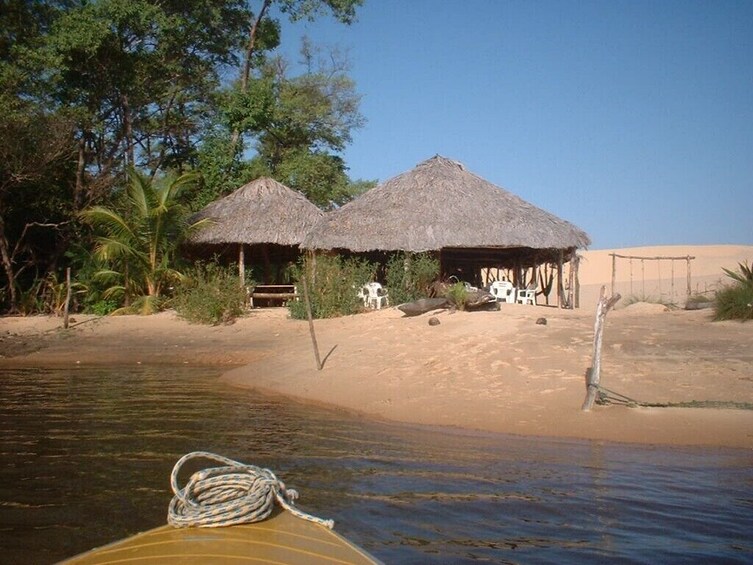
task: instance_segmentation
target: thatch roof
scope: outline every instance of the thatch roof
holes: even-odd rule
[[[211,218],[212,222],[195,233],[191,239],[191,243],[206,243],[210,244],[239,243],[253,244],[268,243],[291,246],[299,245],[308,231],[321,219],[323,212],[301,194],[270,178],[259,178],[243,186],[227,196],[211,203],[195,215],[193,219]]]
[[[587,247],[590,243],[588,235],[577,227],[527,202],[515,195],[467,171],[461,164],[439,155],[421,163],[412,170],[397,176],[370,190],[342,207],[327,214],[304,239],[302,247],[312,249],[345,249],[357,252],[402,250],[412,252],[421,252],[446,248],[503,248],[562,249]]]

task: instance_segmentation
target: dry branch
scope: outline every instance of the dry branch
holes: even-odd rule
[[[621,298],[621,294],[616,294],[607,299],[605,295],[606,287],[602,285],[596,313],[594,332],[593,358],[592,365],[586,372],[586,397],[582,406],[582,411],[589,411],[592,407],[599,389],[602,340],[605,319],[608,312]]]

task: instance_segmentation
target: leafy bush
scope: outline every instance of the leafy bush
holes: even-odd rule
[[[118,306],[117,301],[103,299],[96,302],[92,303],[87,306],[86,312],[89,313],[100,316],[108,315],[117,310]]]
[[[225,268],[212,263],[198,265],[186,273],[175,290],[175,295],[172,303],[178,315],[190,322],[215,325],[222,323],[232,323],[235,319],[243,314],[246,295],[245,288],[240,286],[237,274],[232,266]]]
[[[432,254],[424,253],[407,255],[403,253],[395,253],[388,261],[386,267],[386,284],[392,304],[398,304],[429,296],[432,283],[438,278],[440,265],[439,261]]]
[[[724,269],[725,273],[735,282],[717,291],[715,301],[715,320],[724,320],[738,319],[743,321],[753,319],[753,268],[744,262],[739,264],[739,271]]]
[[[363,303],[356,292],[366,283],[373,279],[374,265],[365,260],[353,259],[343,259],[338,256],[317,256],[313,261],[306,258],[294,269],[293,274],[299,293],[303,299],[303,287],[302,280],[305,272],[313,318],[328,318],[357,313],[363,309]],[[304,299],[297,301],[291,301],[289,305],[290,315],[295,319],[306,319],[307,315]]]
[[[460,310],[465,310],[468,299],[468,290],[463,282],[458,282],[449,287],[447,298]]]

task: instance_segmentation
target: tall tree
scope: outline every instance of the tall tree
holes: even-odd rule
[[[285,100],[301,99],[273,73],[265,74],[267,55],[280,41],[280,19],[311,19],[327,13],[348,24],[363,0],[33,0],[0,0],[0,183],[0,295],[17,304],[18,275],[54,269],[66,242],[81,240],[77,212],[95,205],[108,206],[127,182],[126,172],[133,167],[156,179],[167,171],[181,172],[205,165],[207,155],[215,155],[215,165],[206,175],[218,188],[262,169],[279,171],[293,181],[305,178],[308,185],[324,187],[323,177],[346,170],[332,143],[340,133],[317,133],[307,139],[327,139],[306,146],[295,123],[304,117],[282,119]],[[263,131],[301,139],[295,147],[282,147],[264,139],[264,159],[244,160],[244,143],[261,143]],[[228,153],[235,130],[243,139]],[[318,88],[301,84],[313,101]],[[227,88],[229,78],[237,79],[232,88]],[[296,162],[307,170],[293,171]]]
[[[249,146],[257,153],[249,163],[243,164],[239,152],[232,156],[218,150],[218,143],[205,145],[200,156],[201,168],[209,185],[205,193],[217,197],[254,177],[270,176],[303,193],[315,204],[326,207],[343,203],[374,184],[365,181],[353,182],[348,178],[346,166],[340,154],[352,139],[352,132],[363,125],[364,119],[359,110],[360,97],[352,80],[348,75],[349,67],[346,57],[335,50],[325,52],[315,47],[305,38],[301,50],[302,75],[291,76],[291,65],[280,56],[267,60],[249,80],[246,94],[235,88],[226,91],[223,118],[228,127],[236,126],[243,130]],[[215,130],[217,142],[222,139],[222,126]]]
[[[56,262],[63,249],[62,243],[70,231],[70,198],[67,190],[73,152],[73,122],[51,104],[44,83],[39,49],[56,13],[56,8],[52,5],[11,0],[0,3],[0,121],[0,262],[2,266],[0,277],[0,303],[5,302],[11,312],[19,308],[19,294],[23,282],[45,274],[45,270]]]
[[[356,8],[362,6],[363,0],[261,0],[250,25],[243,61],[239,75],[237,87],[240,94],[245,95],[248,90],[252,69],[263,61],[263,52],[268,49],[274,49],[279,43],[279,20],[270,14],[275,6],[292,21],[304,19],[311,21],[317,16],[328,11],[339,21],[346,24],[350,24],[355,21],[356,13]],[[236,152],[240,136],[244,133],[239,123],[234,125],[230,147],[231,153]]]
[[[250,16],[242,0],[168,0],[161,2],[146,0],[100,0],[84,3],[66,11],[56,22],[48,41],[49,59],[57,61],[56,98],[60,104],[73,109],[79,124],[76,192],[78,205],[82,206],[97,200],[128,167],[144,168],[153,176],[158,169],[184,167],[191,157],[203,110],[219,83],[222,65],[237,65],[236,52],[241,48],[242,32]]]

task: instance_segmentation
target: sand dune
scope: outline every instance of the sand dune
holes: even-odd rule
[[[638,257],[678,257],[676,261],[664,260],[617,259],[614,291],[623,295],[624,301],[642,299],[684,305],[688,292],[688,262],[690,266],[690,294],[704,294],[710,296],[722,285],[730,282],[722,268],[736,270],[741,262],[753,263],[753,246],[733,245],[709,245],[705,246],[660,246],[584,251],[580,267],[581,297],[585,304],[592,303],[597,300],[601,285],[607,285],[607,290],[611,291],[612,271],[613,266],[611,254]],[[693,257],[689,262],[680,258]]]

